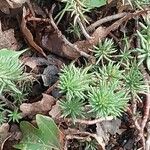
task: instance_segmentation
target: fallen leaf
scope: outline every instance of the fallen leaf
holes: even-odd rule
[[[55,123],[52,118],[45,116],[37,114],[36,116],[36,120],[37,122],[38,128],[36,128],[30,123],[26,121],[22,121],[20,125],[21,131],[22,129],[23,137],[19,144],[18,144],[14,146],[15,148],[23,150],[24,149],[30,149],[35,150],[39,149],[50,150],[54,149],[61,150],[63,146],[63,141],[64,137],[62,132],[59,129]]]
[[[10,127],[8,123],[3,123],[0,127],[0,144],[1,150],[3,149],[3,146],[5,142],[10,135],[9,130]]]
[[[49,33],[44,33],[46,34],[42,36],[40,41],[42,42],[41,44],[43,48],[53,53],[62,57],[64,57],[70,59],[74,59],[80,57],[80,54],[71,47],[65,43],[64,44],[62,37],[58,34],[60,33],[55,32],[51,33],[51,32]],[[93,38],[89,40],[78,41],[74,43],[81,51],[89,53],[90,51],[88,50],[94,47],[92,46],[96,44],[100,41],[98,40],[101,39],[105,37],[106,36],[106,32],[105,28],[101,27],[99,27],[99,28],[95,30],[95,32],[91,35]]]
[[[22,32],[25,37],[25,38],[31,47],[33,47],[37,52],[41,54],[45,57],[46,57],[46,55],[41,47],[37,45],[34,41],[32,34],[29,29],[28,29],[26,24],[27,22],[25,16],[26,18],[27,12],[25,7],[23,7],[23,12],[21,24],[21,28]]]
[[[24,116],[28,116],[32,115],[32,116],[38,113],[44,114],[50,111],[52,107],[56,102],[55,98],[51,96],[46,94],[42,94],[43,96],[43,97],[40,101],[32,103],[24,103],[20,105],[20,110],[22,111],[22,115]]]
[[[115,135],[118,131],[121,124],[121,120],[119,119],[115,119],[111,120],[108,120],[100,122],[102,123],[97,123],[96,126],[96,130],[98,138],[101,142],[102,143],[104,144],[102,144],[105,148],[105,145],[107,145],[109,141],[110,135]]]
[[[21,5],[27,1],[28,0],[1,0],[0,6],[0,10],[6,14],[9,14],[10,12],[10,8],[13,9],[23,6]]]
[[[22,59],[23,64],[29,67],[33,70],[37,68],[37,66],[41,66],[48,65],[49,64],[47,59],[39,57],[27,57]]]
[[[1,24],[1,20],[0,22],[0,49],[6,48],[9,49],[18,50],[21,46],[17,41],[14,34],[14,29],[10,29],[5,31],[2,31]]]
[[[61,116],[61,112],[58,100],[55,105],[54,105],[49,113],[49,115],[53,118],[59,118]]]

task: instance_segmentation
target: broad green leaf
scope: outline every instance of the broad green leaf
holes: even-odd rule
[[[45,135],[43,137],[43,139],[56,147],[58,147],[58,146],[60,147],[59,137],[60,133],[58,132],[59,130],[54,121],[50,117],[39,115],[37,115],[36,118],[37,123],[39,128],[43,134],[41,135]],[[54,139],[50,141],[49,139]]]
[[[100,7],[106,4],[106,0],[85,0],[85,2],[84,2],[86,6],[90,9],[92,9],[96,7]]]
[[[60,131],[53,120],[49,117],[41,115],[37,114],[39,115],[36,115],[36,119],[38,127],[39,128],[35,128],[33,125],[26,121],[23,121],[20,123],[20,127],[23,134],[23,137],[19,144],[18,144],[13,147],[23,150],[59,150],[61,149],[61,145],[59,139]]]

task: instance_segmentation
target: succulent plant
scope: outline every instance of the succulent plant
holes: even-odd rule
[[[108,39],[106,38],[105,40],[101,42],[101,40],[97,46],[94,46],[94,50],[91,50],[94,52],[94,56],[95,56],[97,60],[96,64],[99,64],[99,62],[103,62],[101,63],[104,64],[104,61],[112,61],[111,58],[112,58],[112,54],[116,52],[117,51],[114,46],[114,43],[112,39]]]
[[[65,100],[61,100],[60,103],[59,102],[61,108],[63,112],[62,114],[64,114],[61,116],[65,117],[69,117],[73,119],[73,120],[77,118],[83,118],[84,116],[84,105],[85,105],[83,101],[81,99],[74,97],[75,98]]]
[[[82,99],[84,99],[86,96],[85,91],[87,91],[89,89],[90,85],[92,82],[92,73],[88,73],[90,67],[82,68],[75,67],[75,66],[72,62],[71,64],[67,66],[65,65],[62,69],[60,75],[60,81],[58,86],[60,89],[62,93],[66,94],[66,97],[69,98],[76,97]]]
[[[133,94],[134,95],[135,95],[139,92],[141,91],[145,91],[146,89],[146,85],[145,87],[143,76],[139,69],[137,64],[134,62],[131,66],[127,73],[124,75],[125,82],[125,86],[126,90]]]
[[[91,107],[92,108],[90,112],[92,112],[96,114],[96,117],[100,117],[115,116],[113,117],[121,116],[122,111],[123,112],[127,105],[128,99],[127,95],[125,91],[126,90],[118,90],[118,83],[120,82],[115,81],[113,84],[109,82],[106,82],[106,80],[102,80],[99,85],[98,87],[91,87],[91,91],[89,93],[89,103]]]

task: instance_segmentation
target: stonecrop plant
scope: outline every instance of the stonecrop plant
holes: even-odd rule
[[[61,70],[60,77],[59,87],[62,93],[66,94],[67,99],[68,98],[77,97],[83,99],[86,97],[86,93],[85,92],[89,89],[90,85],[92,82],[92,73],[88,73],[88,71],[91,67],[90,66],[85,68],[86,69],[75,67],[75,66],[72,62],[71,64],[67,66],[65,65],[63,69]]]
[[[60,104],[61,109],[63,110],[63,115],[61,116],[65,117],[69,117],[73,119],[82,118],[83,118],[85,114],[84,110],[84,106],[85,104],[82,99],[78,98],[75,97],[75,98],[65,100],[61,100],[59,104]]]
[[[114,46],[114,43],[112,39],[108,39],[106,38],[105,40],[101,42],[101,40],[97,46],[94,46],[94,50],[91,50],[94,52],[94,56],[95,56],[97,60],[96,64],[99,64],[101,61],[102,65],[103,65],[105,61],[112,61],[111,58],[112,58],[112,54],[116,52],[117,51]]]
[[[100,78],[103,80],[106,80],[112,82],[115,80],[121,80],[123,77],[123,73],[124,71],[120,69],[120,65],[119,64],[115,64],[111,62],[107,63],[109,64],[103,66],[102,68],[98,68],[97,74],[99,77]]]
[[[21,115],[18,111],[19,110],[14,110],[17,108],[16,103],[17,105],[17,96],[20,95],[20,96],[23,95],[22,90],[24,89],[19,88],[17,84],[20,81],[27,79],[27,77],[23,72],[23,64],[20,62],[19,57],[22,53],[26,51],[27,50],[19,51],[15,51],[7,49],[1,49],[0,52],[0,99],[0,124],[1,124],[8,121],[17,122],[22,118]],[[8,106],[7,106],[9,102],[8,103],[5,99],[5,94],[9,95],[12,99],[11,102],[14,108],[15,109],[11,111],[9,110]]]
[[[117,51],[115,47],[112,39],[107,39],[100,41],[98,45],[93,47],[93,52],[96,59],[96,63],[91,66],[86,67],[82,68],[76,67],[74,63],[71,63],[69,66],[65,65],[62,69],[60,75],[60,80],[58,86],[60,90],[64,95],[61,99],[59,104],[62,111],[62,116],[65,117],[74,119],[79,118],[84,118],[88,119],[90,117],[97,118],[111,116],[116,117],[120,117],[122,113],[126,110],[129,101],[132,101],[132,98],[140,100],[139,93],[142,91],[146,92],[147,88],[147,85],[145,85],[144,79],[139,67],[139,59],[135,58],[131,55],[136,52],[130,48],[130,44],[126,35],[123,40],[123,45],[122,49]],[[141,40],[141,49],[143,50],[138,49],[135,51],[144,51],[145,45],[149,44],[149,36],[148,31],[149,33],[148,27],[143,26],[144,30],[139,33],[138,34]],[[144,59],[148,58],[146,56],[138,52],[138,58],[141,54]],[[120,61],[116,61],[113,56],[117,56],[115,58]]]
[[[121,42],[122,43],[122,47],[124,48],[120,49],[120,52],[118,56],[117,54],[117,58],[119,58],[119,62],[118,62],[121,66],[125,67],[129,67],[129,66],[133,59],[132,53],[133,51],[134,50],[130,49],[129,37],[127,37],[124,33],[124,37]]]
[[[8,91],[8,89],[15,92],[16,93],[22,93],[17,88],[15,84],[18,81],[23,79],[24,78],[23,71],[22,62],[21,64],[18,58],[19,58],[19,57],[24,51],[17,52],[5,49],[1,49],[3,50],[0,50],[0,71],[1,69],[0,74],[0,93],[1,93],[5,90],[7,89]]]
[[[89,0],[61,0],[61,2],[65,3],[65,6],[59,14],[58,12],[58,15],[54,18],[59,20],[57,22],[58,24],[66,12],[70,12],[72,18],[73,16],[74,20],[74,23],[75,25],[78,19],[81,21],[81,20],[86,22],[87,24],[88,22],[88,21],[86,17],[85,13],[90,11],[91,9],[102,6],[106,4],[106,0],[91,0],[93,1]]]
[[[138,51],[139,65],[143,63],[145,60],[146,62],[147,67],[150,71],[150,18],[146,18],[148,19],[145,19],[145,23],[147,24],[140,23],[140,24],[142,28],[142,30],[141,31],[137,31],[137,33],[140,39],[141,47],[137,48],[136,49],[137,53]]]
[[[119,71],[113,69],[115,69],[119,67],[120,66],[114,66],[110,64],[109,65],[110,70],[109,68],[108,71],[105,65],[103,71],[107,76],[108,77],[104,78],[104,74],[102,78],[97,77],[98,72],[94,71],[91,75],[91,70],[89,70],[89,67],[81,68],[75,67],[75,66],[72,62],[72,64],[68,66],[64,66],[60,74],[60,81],[58,86],[60,89],[62,93],[63,91],[65,98],[61,99],[59,104],[62,111],[62,116],[65,117],[69,117],[73,119],[87,117],[91,114],[95,114],[92,116],[97,118],[101,117],[114,116],[114,117],[121,116],[122,111],[123,112],[127,105],[128,101],[126,90],[120,88],[119,83],[120,83],[118,78],[122,77],[122,72],[117,72]],[[116,78],[110,82],[109,79],[108,81],[109,76],[109,74],[114,75],[109,77]],[[88,111],[84,108],[87,104],[88,109],[89,107]]]
[[[134,62],[131,66],[129,70],[126,74],[124,74],[125,83],[124,86],[125,84],[125,89],[130,93],[135,96],[139,96],[136,94],[139,93],[141,91],[146,91],[146,86],[144,82],[143,76],[139,69],[137,64]]]
[[[97,87],[91,87],[91,91],[89,93],[89,103],[92,108],[90,112],[92,112],[96,114],[96,117],[103,117],[112,116],[116,117],[117,116],[121,116],[121,114],[124,110],[127,105],[128,99],[126,92],[123,90],[117,90],[118,82],[111,83],[106,81],[107,80],[102,80]]]

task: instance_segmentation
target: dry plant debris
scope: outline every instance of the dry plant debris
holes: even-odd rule
[[[127,149],[125,150],[139,149],[150,150],[150,116],[149,118],[150,111],[150,56],[150,8],[150,0],[94,0],[90,1],[80,0],[32,0],[2,0],[0,4],[0,50],[4,48],[9,53],[4,57],[8,57],[11,50],[15,51],[19,51],[27,48],[16,61],[21,65],[23,72],[20,74],[28,77],[25,81],[19,80],[13,82],[14,86],[21,92],[16,93],[6,88],[5,91],[0,91],[0,145],[2,150],[11,150],[15,148],[36,150],[41,141],[46,144],[45,149],[73,150],[77,149],[92,150],[100,150]],[[0,65],[2,74],[5,66],[0,61]],[[5,71],[9,76],[15,69]],[[14,63],[10,60],[9,66],[13,68]],[[0,84],[0,88],[7,87],[5,84]],[[1,83],[6,76],[0,76]],[[15,22],[15,26],[11,24],[11,21]],[[13,85],[7,83],[9,88]],[[29,140],[33,141],[32,145]]]

